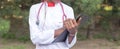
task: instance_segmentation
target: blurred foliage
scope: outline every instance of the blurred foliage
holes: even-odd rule
[[[31,5],[31,0],[27,1],[28,0],[1,0],[0,3],[0,8],[1,6],[0,11],[0,16],[3,18],[7,19],[11,18],[11,16],[15,15],[17,19],[18,18],[26,18],[28,16],[28,12],[29,8]],[[21,16],[23,17],[20,17]]]
[[[10,22],[7,20],[3,20],[5,19],[0,18],[0,34],[3,33],[9,32],[8,31],[10,26],[9,25]]]
[[[95,34],[94,33],[93,38],[98,39],[102,39],[102,38],[110,40],[112,39],[112,37],[109,33],[105,32],[100,32],[102,33]],[[107,35],[107,36],[106,37],[106,35]]]
[[[15,37],[16,39],[15,34],[11,33],[1,33],[1,37],[7,39],[15,39]]]
[[[94,16],[96,12],[100,9],[100,6],[103,1],[104,0],[79,0],[82,2],[79,3],[81,10],[81,12],[86,14],[90,16]]]
[[[78,38],[76,39],[81,40],[86,40],[86,38],[87,40],[86,35],[82,34],[80,34],[80,31],[77,35]]]
[[[111,26],[117,26],[119,29],[120,25],[120,4],[119,6],[120,0],[61,0],[65,3],[73,7],[75,13],[75,17],[76,16],[81,13],[83,13],[89,16],[90,16],[90,22],[87,24],[95,24],[93,23],[97,20],[99,20],[100,28],[101,26],[103,30],[107,30],[107,31],[109,30],[110,32],[110,28],[116,29]],[[9,31],[11,21],[10,20],[12,17],[17,19],[21,19],[23,21],[23,25],[26,26],[28,26],[28,21],[29,9],[31,5],[35,4],[40,2],[40,0],[0,0],[0,35],[2,35],[2,37],[7,38],[14,38],[12,39],[16,38],[14,37],[15,35],[11,33],[5,33]],[[27,38],[30,38],[26,35],[23,35],[25,36],[21,36],[20,38],[17,38],[22,41],[30,40]],[[85,39],[84,35],[82,35],[78,34],[79,38],[82,37],[84,37],[81,39]],[[101,19],[96,19],[96,18],[99,14],[101,17]],[[97,35],[97,36],[104,37],[104,35],[101,34]],[[118,26],[116,25],[114,24],[118,24]],[[18,28],[14,28],[15,30]],[[99,37],[95,37],[97,38]],[[2,33],[4,34],[1,34]]]
[[[116,27],[118,30],[120,26],[120,10],[119,9],[120,5],[119,4],[120,0],[107,0],[105,4],[104,2],[102,6],[104,7],[102,8],[101,9],[101,10],[97,12],[98,14],[102,16],[102,18],[100,22],[101,26],[102,27],[104,27],[102,28],[106,30],[115,29],[114,27]],[[106,8],[106,9],[105,10],[105,8]]]
[[[24,35],[16,39],[18,40],[25,43],[26,42],[30,40],[30,39],[29,35]]]
[[[75,12],[75,14],[79,15],[77,14],[82,13],[84,13],[90,16],[92,16],[96,13],[94,12],[98,12],[96,11],[99,10],[101,6],[101,2],[102,4],[103,0],[64,0],[62,1],[66,3],[71,6],[72,6]]]

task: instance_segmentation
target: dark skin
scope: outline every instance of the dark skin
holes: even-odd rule
[[[68,34],[68,38],[69,44],[71,43],[74,37],[77,31],[77,28],[80,23],[81,18],[79,18],[78,22],[77,20],[77,23],[75,19],[67,19],[64,21],[63,22],[63,27],[59,29],[55,30],[55,37],[59,36],[66,28],[70,34],[74,35],[74,36],[69,36]]]

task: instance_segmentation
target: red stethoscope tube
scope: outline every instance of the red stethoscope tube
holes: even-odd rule
[[[39,10],[37,14],[37,19],[36,24],[39,25],[39,17],[41,9],[44,4],[44,2],[42,2],[42,4],[40,6]],[[64,21],[67,17],[64,11],[63,4],[62,6],[61,2],[59,2],[60,5],[63,13],[62,20]]]

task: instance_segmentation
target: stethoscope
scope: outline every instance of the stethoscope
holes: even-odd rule
[[[39,11],[38,11],[36,19],[37,19],[36,24],[37,25],[39,25],[39,17],[41,9],[44,4],[46,5],[45,1],[44,3],[43,1],[39,8]],[[59,2],[60,5],[63,13],[62,20],[65,21],[63,20],[67,19],[67,17],[64,11],[64,10],[63,6],[61,2]],[[45,10],[45,12],[46,12],[46,11]]]

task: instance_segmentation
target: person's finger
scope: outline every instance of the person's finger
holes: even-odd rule
[[[63,21],[63,26],[65,27],[67,24],[68,19],[67,19]]]
[[[72,18],[69,22],[70,23],[70,27],[71,29],[74,28],[74,23]]]
[[[68,23],[67,22],[66,26],[69,31],[70,29],[70,24]]]
[[[74,28],[74,25],[72,21],[73,21],[73,19],[69,19],[68,22],[69,29],[68,27],[69,31],[70,30]]]
[[[75,27],[73,23],[73,19],[66,19],[64,25],[65,23],[65,27],[69,30]]]
[[[67,23],[68,29],[71,29],[72,25],[71,19],[68,19]]]
[[[67,29],[69,29],[69,26],[68,21],[67,19],[64,23],[64,27]]]

